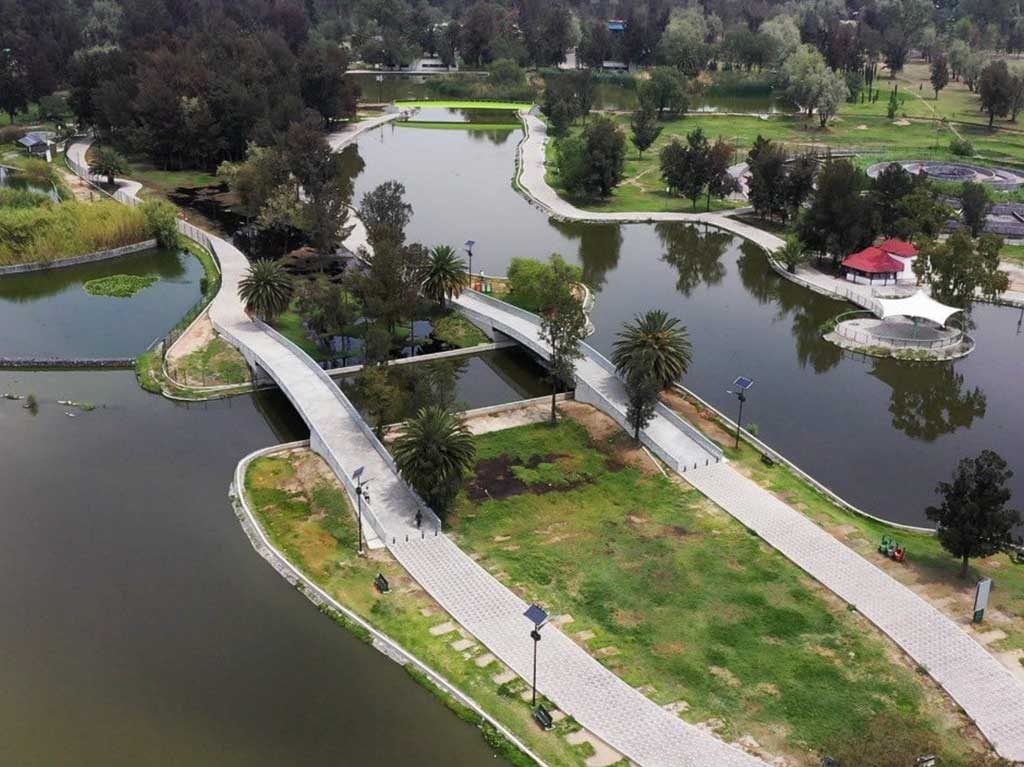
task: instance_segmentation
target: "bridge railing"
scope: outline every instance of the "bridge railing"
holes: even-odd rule
[[[312,358],[293,342],[262,321],[256,320],[257,326],[296,355],[329,389],[334,397],[352,418],[377,453],[393,472],[409,493],[415,504],[423,514],[424,521],[428,526],[433,525],[438,531],[441,527],[441,521],[436,514],[401,476],[399,470],[390,453],[365,421],[362,415],[345,395],[337,384]],[[375,526],[377,532],[385,541],[386,533]],[[340,473],[351,483],[346,472],[342,469]]]
[[[717,461],[723,457],[723,450],[694,426],[664,405],[659,403],[656,412],[708,452]],[[473,295],[499,312],[505,312],[526,320],[535,325],[539,325],[540,319],[537,315],[494,298],[474,291]],[[616,368],[610,360],[588,343],[582,341],[578,347],[585,357],[600,367],[610,376],[618,381],[622,380]],[[601,409],[611,415],[621,424],[625,426],[625,414],[605,395],[578,378],[577,389],[582,382],[605,405]],[[509,326],[491,316],[482,315],[470,309],[469,311],[508,335],[513,335]],[[645,438],[645,443],[669,464],[675,466],[677,462],[666,454],[650,440]],[[528,338],[516,338],[532,350],[543,355],[550,353]],[[686,467],[678,466],[681,471]]]

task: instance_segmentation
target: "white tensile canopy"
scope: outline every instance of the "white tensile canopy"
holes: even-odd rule
[[[910,297],[897,299],[878,299],[881,309],[880,319],[885,319],[896,316],[925,319],[944,327],[950,316],[961,311],[961,309],[945,305],[933,299],[924,292],[920,290]]]

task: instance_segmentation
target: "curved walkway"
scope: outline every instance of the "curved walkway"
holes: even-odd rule
[[[329,463],[355,502],[352,477],[358,471],[371,483],[372,503],[363,506],[372,544],[386,544],[400,563],[451,615],[504,663],[526,680],[532,673],[531,623],[522,615],[527,605],[438,531],[435,516],[399,477],[392,461],[353,406],[314,361],[276,331],[246,315],[237,288],[249,265],[247,258],[230,243],[183,223],[180,228],[214,253],[222,268],[222,287],[209,309],[214,328],[241,350],[251,364],[258,365],[272,377],[311,429],[311,447]],[[667,712],[619,678],[555,627],[547,626],[538,664],[538,690],[590,731],[638,764],[648,767],[766,767],[764,762]],[[360,124],[330,141],[336,149],[396,115]],[[425,511],[423,531],[415,526],[416,510]],[[83,159],[88,144],[80,141],[73,150]]]
[[[417,581],[491,651],[523,678],[530,678],[532,654],[524,603],[434,528],[434,516],[399,477],[388,454],[338,388],[308,356],[269,327],[248,318],[237,295],[237,285],[249,266],[246,257],[230,244],[185,224],[182,228],[213,251],[223,267],[222,289],[209,308],[216,329],[272,376],[310,426],[312,448],[322,455],[351,493],[356,471],[373,483],[373,501],[365,516],[376,534]],[[935,677],[976,723],[1001,754],[1012,759],[1024,759],[1024,686],[966,633],[922,599],[724,462],[713,463],[714,451],[693,432],[693,427],[665,409],[643,438],[696,487],[879,626]],[[661,767],[752,767],[763,763],[667,712],[629,686],[554,627],[546,627],[538,671],[538,689],[588,729],[639,764]],[[459,307],[480,323],[517,340],[543,356],[546,352],[534,316],[470,291],[459,299]],[[671,220],[709,223],[751,239],[770,251],[782,244],[779,238],[718,214],[587,214],[555,198],[552,210],[584,220]],[[622,422],[621,387],[605,358],[584,345],[585,358],[577,366],[581,396]],[[543,144],[533,132],[523,141],[521,183],[537,184],[535,165],[531,176],[529,157],[540,160],[540,179],[543,183]],[[361,124],[331,143],[337,148],[395,115]],[[426,513],[425,531],[418,533],[413,520],[418,509]]]
[[[1011,760],[1024,761],[1024,685],[974,639],[933,606],[830,535],[800,513],[723,462],[685,473],[686,480],[833,592],[853,606],[898,644],[952,696],[1000,754]],[[584,211],[561,199],[546,181],[545,166],[546,125],[533,115],[522,113],[526,134],[520,145],[518,181],[523,192],[553,216],[564,220],[609,222],[672,221],[710,224],[752,240],[770,254],[784,243],[780,238],[719,214],[651,213],[605,213]],[[818,281],[813,273],[792,275],[772,264],[781,275],[814,290],[872,308],[876,301],[870,288],[850,285],[841,293],[832,282]]]

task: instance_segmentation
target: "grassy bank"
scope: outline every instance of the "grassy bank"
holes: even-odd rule
[[[733,441],[707,411],[700,409],[679,395],[672,394],[664,398],[670,406],[697,426],[722,447],[729,459],[748,476],[806,515],[863,556],[929,600],[959,623],[972,614],[975,584],[981,577],[991,577],[996,585],[992,592],[988,617],[981,630],[1000,629],[1006,636],[991,643],[988,647],[997,653],[1024,650],[1024,565],[1014,564],[1006,553],[972,561],[968,579],[959,578],[959,561],[943,549],[935,536],[907,531],[854,513],[841,507],[783,465],[767,466],[761,461],[761,454],[745,441],[736,449]],[[882,535],[893,536],[908,549],[905,563],[894,563],[876,551]]]
[[[34,207],[0,208],[0,265],[47,262],[119,247],[140,242],[150,237],[149,228],[143,212],[110,200],[103,200],[93,203],[67,201],[60,204],[46,203]]]
[[[705,722],[730,741],[751,735],[769,755],[785,755],[800,764],[816,764],[817,756],[849,733],[864,730],[880,716],[932,743],[947,765],[962,763],[969,746],[949,701],[865,620],[845,607],[796,567],[683,482],[664,477],[609,419],[573,405],[582,422],[522,427],[478,437],[478,465],[450,525],[461,545],[528,600],[540,600],[554,612],[573,616],[565,628],[614,671],[661,704],[675,703],[690,722]]]
[[[527,686],[519,679],[502,683],[494,680],[502,671],[496,662],[481,668],[476,662],[486,651],[457,631],[435,636],[429,630],[449,620],[439,606],[409,578],[403,569],[386,553],[374,552],[364,559],[356,555],[357,532],[351,509],[335,478],[320,458],[305,450],[284,455],[257,459],[249,467],[245,480],[247,496],[256,516],[275,545],[313,581],[347,607],[384,632],[463,690],[552,765],[582,765],[589,752],[585,746],[572,746],[561,736],[578,728],[570,719],[561,721],[554,732],[544,733],[532,721],[528,703],[520,696]],[[391,593],[382,597],[373,587],[373,579],[379,571],[390,581]],[[482,727],[486,738],[494,745],[494,732]],[[504,750],[518,764],[529,764]]]
[[[864,152],[854,160],[862,167],[886,160],[929,159],[960,160],[949,151],[950,140],[956,137],[949,127],[933,120],[919,119],[904,120],[905,124],[875,115],[854,115],[844,113],[824,131],[800,116],[776,115],[765,117],[702,113],[664,122],[662,132],[655,145],[640,158],[631,145],[627,154],[622,183],[606,202],[583,204],[587,209],[609,211],[692,211],[690,201],[667,193],[660,177],[659,151],[674,138],[684,141],[687,134],[700,126],[711,141],[720,136],[731,142],[738,151],[734,162],[742,162],[757,135],[785,144],[791,153],[849,149]],[[983,125],[957,126],[958,132],[973,143],[977,156],[971,162],[1022,167],[1024,163],[1024,133],[999,130],[991,132]],[[547,147],[548,181],[558,190],[555,142],[549,142]],[[615,115],[616,119],[628,136],[630,115]],[[731,202],[713,202],[712,207],[732,207]],[[698,203],[698,210],[704,210],[703,200]]]
[[[246,384],[251,381],[250,371],[240,351],[217,335],[199,348],[183,356],[168,366],[169,372],[176,382],[184,386],[213,386]]]

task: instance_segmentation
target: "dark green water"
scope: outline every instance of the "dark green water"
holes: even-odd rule
[[[0,392],[35,393],[41,405],[34,417],[17,402],[0,398],[0,583],[0,719],[3,725],[2,764],[23,767],[247,767],[320,764],[405,766],[411,764],[480,767],[497,763],[477,731],[460,721],[400,668],[320,614],[253,551],[230,508],[226,492],[238,459],[254,449],[307,435],[285,398],[276,392],[187,407],[143,392],[127,372],[0,373]],[[70,418],[58,399],[96,402],[97,410]]]
[[[405,420],[426,405],[443,403],[455,409],[467,410],[508,403],[545,395],[551,391],[544,381],[545,371],[524,349],[513,347],[480,354],[435,361],[397,365],[391,368],[392,379],[404,395],[387,419],[391,422]],[[339,384],[360,411],[366,414],[366,402],[356,376],[339,379]]]
[[[186,252],[156,249],[105,261],[9,276],[0,277],[0,357],[67,358],[130,357],[142,352],[155,338],[165,335],[201,297],[200,284],[204,269],[197,259]],[[128,299],[88,294],[83,286],[86,281],[115,274],[154,275],[161,279]]]
[[[775,275],[759,250],[728,234],[679,225],[595,225],[554,223],[515,192],[509,184],[520,132],[433,131],[384,128],[362,138],[355,149],[364,161],[355,185],[357,197],[388,178],[402,180],[415,212],[408,238],[431,245],[475,240],[473,269],[503,275],[513,256],[544,258],[555,251],[580,264],[596,293],[594,346],[607,353],[621,324],[648,308],[661,308],[686,322],[695,348],[694,364],[684,383],[718,407],[733,414],[737,403],[726,391],[738,374],[755,379],[744,413],[745,422],[758,424],[763,439],[855,504],[885,519],[927,525],[923,509],[934,501],[933,486],[950,475],[959,459],[992,447],[1018,469],[1013,484],[1018,504],[1024,496],[1024,412],[1019,403],[1024,372],[1024,343],[1019,310],[979,305],[972,311],[978,349],[962,361],[934,365],[870,359],[845,354],[821,338],[820,325],[849,307],[805,290]]]

